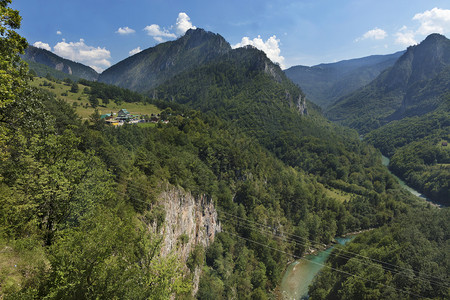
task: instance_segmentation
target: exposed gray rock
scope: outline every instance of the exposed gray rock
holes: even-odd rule
[[[175,253],[182,262],[186,262],[191,252],[197,244],[206,249],[214,240],[216,233],[221,231],[221,226],[218,220],[217,212],[211,199],[203,195],[195,198],[190,192],[185,191],[180,187],[167,187],[159,196],[159,203],[164,206],[165,212],[165,224],[160,228],[159,233],[163,238],[160,255],[163,257]],[[193,294],[197,293],[201,270],[202,269],[198,268],[194,271],[193,287]],[[152,228],[156,232],[156,223]]]

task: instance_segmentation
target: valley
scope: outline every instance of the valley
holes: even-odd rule
[[[7,35],[0,40],[0,171],[0,299],[295,299],[308,293],[310,299],[444,299],[450,296],[449,234],[450,164],[450,41],[442,34],[430,34],[422,42],[403,51],[307,67],[297,66],[284,70],[256,46],[235,47],[219,34],[192,26],[179,35],[138,52],[100,71],[61,57],[48,50],[30,46],[16,31],[20,26],[19,12],[9,7],[10,1],[3,1],[1,14],[15,17],[0,27]],[[429,203],[405,186],[405,182],[441,207]],[[138,34],[129,28],[116,31],[117,36],[127,33]],[[171,38],[170,27],[157,31]],[[88,48],[105,54],[107,49]],[[87,49],[82,39],[76,45]],[[116,118],[125,120],[119,127]]]

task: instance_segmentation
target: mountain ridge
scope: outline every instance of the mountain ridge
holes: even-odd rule
[[[231,50],[231,47],[222,36],[202,29],[189,29],[185,35],[174,41],[169,41],[144,50],[132,56],[125,59],[105,70],[99,77],[100,82],[116,85],[140,92],[146,91],[162,83],[177,74],[194,66],[210,60],[219,55]]]
[[[39,65],[34,64],[40,64],[48,67],[54,70],[59,71],[72,76],[85,79],[94,81],[98,79],[99,74],[92,68],[83,64],[66,59],[59,56],[47,50],[29,45],[25,52],[21,57],[30,64],[30,67],[36,71],[40,76],[44,76],[47,74],[39,74]],[[42,71],[46,73],[46,70]]]
[[[335,63],[324,63],[310,67],[306,66],[294,66],[285,70],[286,75],[303,89],[309,100],[324,108],[330,105],[341,97],[369,83],[384,70],[394,64],[404,51],[400,51],[395,53],[387,55],[373,55],[365,57],[339,61]]]
[[[340,99],[327,109],[326,114],[330,119],[359,130],[364,133],[390,122],[407,116],[422,115],[435,109],[444,101],[443,95],[449,91],[450,81],[450,41],[445,36],[438,34],[432,34],[419,44],[415,46],[408,47],[407,51],[402,55],[392,67],[384,71],[368,85]]]

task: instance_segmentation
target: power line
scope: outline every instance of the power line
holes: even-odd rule
[[[330,255],[340,256],[348,260],[352,258],[356,258],[362,263],[367,265],[371,262],[375,262],[381,264],[382,268],[395,274],[405,271],[410,271],[414,273],[419,281],[428,282],[436,286],[447,288],[449,284],[438,277],[433,276],[426,273],[422,273],[416,272],[412,269],[398,266],[379,260],[372,258],[353,252],[342,249],[338,250],[350,255],[346,255],[341,253],[338,254],[332,253]],[[270,226],[249,220],[230,213],[226,212],[221,209],[216,208],[217,211],[230,216],[230,217],[224,219],[230,221],[234,221],[231,217],[236,218],[245,222],[256,224],[254,225],[249,225],[245,228],[251,229],[255,229],[249,226],[257,227],[256,226],[266,227],[265,232],[272,235],[277,238],[283,238],[283,235],[277,235],[271,230],[275,229]],[[279,233],[284,235],[285,241],[295,243],[301,245],[306,246],[308,242],[312,244],[316,244],[318,243],[294,234],[286,234],[282,231],[277,230]],[[134,183],[132,189],[148,189],[147,185],[143,187],[138,184]],[[148,202],[137,199],[132,200],[140,202],[150,205]],[[119,192],[120,194],[125,195],[126,192]],[[241,224],[236,224],[239,226],[246,227]],[[262,232],[260,227],[258,232]],[[437,282],[433,279],[440,280]],[[369,260],[370,262],[364,261]]]
[[[345,253],[366,259],[375,262],[382,264],[383,268],[393,272],[400,273],[395,268],[406,271],[410,271],[414,272],[414,270],[409,268],[400,267],[389,263],[362,255],[358,253],[353,252],[342,249],[340,251]],[[312,244],[317,244],[317,242],[312,241],[306,238],[293,234],[286,234],[282,231],[277,231],[284,235],[293,242],[304,245],[308,242]],[[450,285],[442,280],[441,278],[433,276],[429,274],[423,273],[425,274],[418,274],[417,277],[429,277],[427,278],[422,278],[422,279],[439,285],[441,283],[431,280],[434,279],[441,281],[447,287]],[[256,224],[251,226],[259,226],[266,227],[272,230],[272,227],[267,225],[256,222],[242,218],[238,216],[228,213],[222,210],[217,210],[234,218],[240,219],[245,222]],[[348,256],[341,254],[341,256],[349,259],[354,257]],[[275,236],[277,236],[271,232],[268,232]],[[299,239],[303,241],[299,241]]]
[[[384,269],[391,272],[395,274],[399,273],[403,271],[410,271],[414,273],[419,281],[428,282],[436,286],[446,288],[450,285],[444,281],[440,278],[426,274],[427,273],[421,274],[411,269],[405,268],[390,264],[386,262],[375,259],[342,249],[338,250],[352,255],[345,255],[341,253],[337,254],[333,252],[329,255],[344,257],[348,260],[352,258],[356,258],[362,263],[368,265],[372,262],[380,263]],[[262,233],[267,233],[272,235],[277,238],[284,238],[288,242],[292,242],[300,245],[307,246],[307,241],[313,244],[316,243],[308,239],[292,234],[285,234],[284,237],[281,235],[277,235],[271,231],[267,229],[262,229],[264,232],[259,228],[254,228],[258,225],[251,225],[245,226],[241,224],[235,224],[238,226],[244,227],[248,229],[255,229]],[[235,215],[232,215],[233,217],[238,218],[246,222],[255,223],[260,226],[267,227],[271,229],[272,227],[266,225],[241,218]],[[303,241],[290,237],[288,235],[297,237],[303,240]],[[225,220],[234,221],[231,219],[225,218]],[[387,265],[395,267],[393,268],[385,265]],[[440,280],[438,282],[432,279]],[[278,231],[282,233],[282,231]],[[365,261],[367,260],[371,262]]]
[[[262,243],[246,238],[230,232],[228,231],[223,230],[223,232],[237,237],[242,239],[259,245],[270,249],[276,251],[280,252],[293,257],[297,259],[305,260],[310,262],[330,269],[334,271],[342,273],[346,275],[361,279],[365,281],[380,285],[411,295],[419,298],[423,298],[422,296],[411,292],[400,289],[397,288],[383,283],[374,281],[370,279],[348,272],[334,268],[330,266],[306,259],[307,258],[297,256],[281,250],[274,248]]]

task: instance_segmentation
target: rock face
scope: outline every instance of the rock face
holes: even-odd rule
[[[300,94],[297,100],[297,107],[301,115],[307,115],[308,111],[307,113],[306,98],[302,95]]]
[[[218,220],[217,212],[211,199],[205,196],[195,197],[181,188],[169,187],[159,195],[159,201],[164,207],[166,213],[164,225],[160,228],[159,232],[163,237],[162,245],[160,255],[165,256],[175,252],[178,257],[184,262],[188,259],[189,255],[196,245],[200,245],[206,249],[214,240],[216,233],[221,231],[221,226]],[[197,293],[199,279],[201,274],[201,270],[197,268],[194,272],[194,285],[193,294]]]

